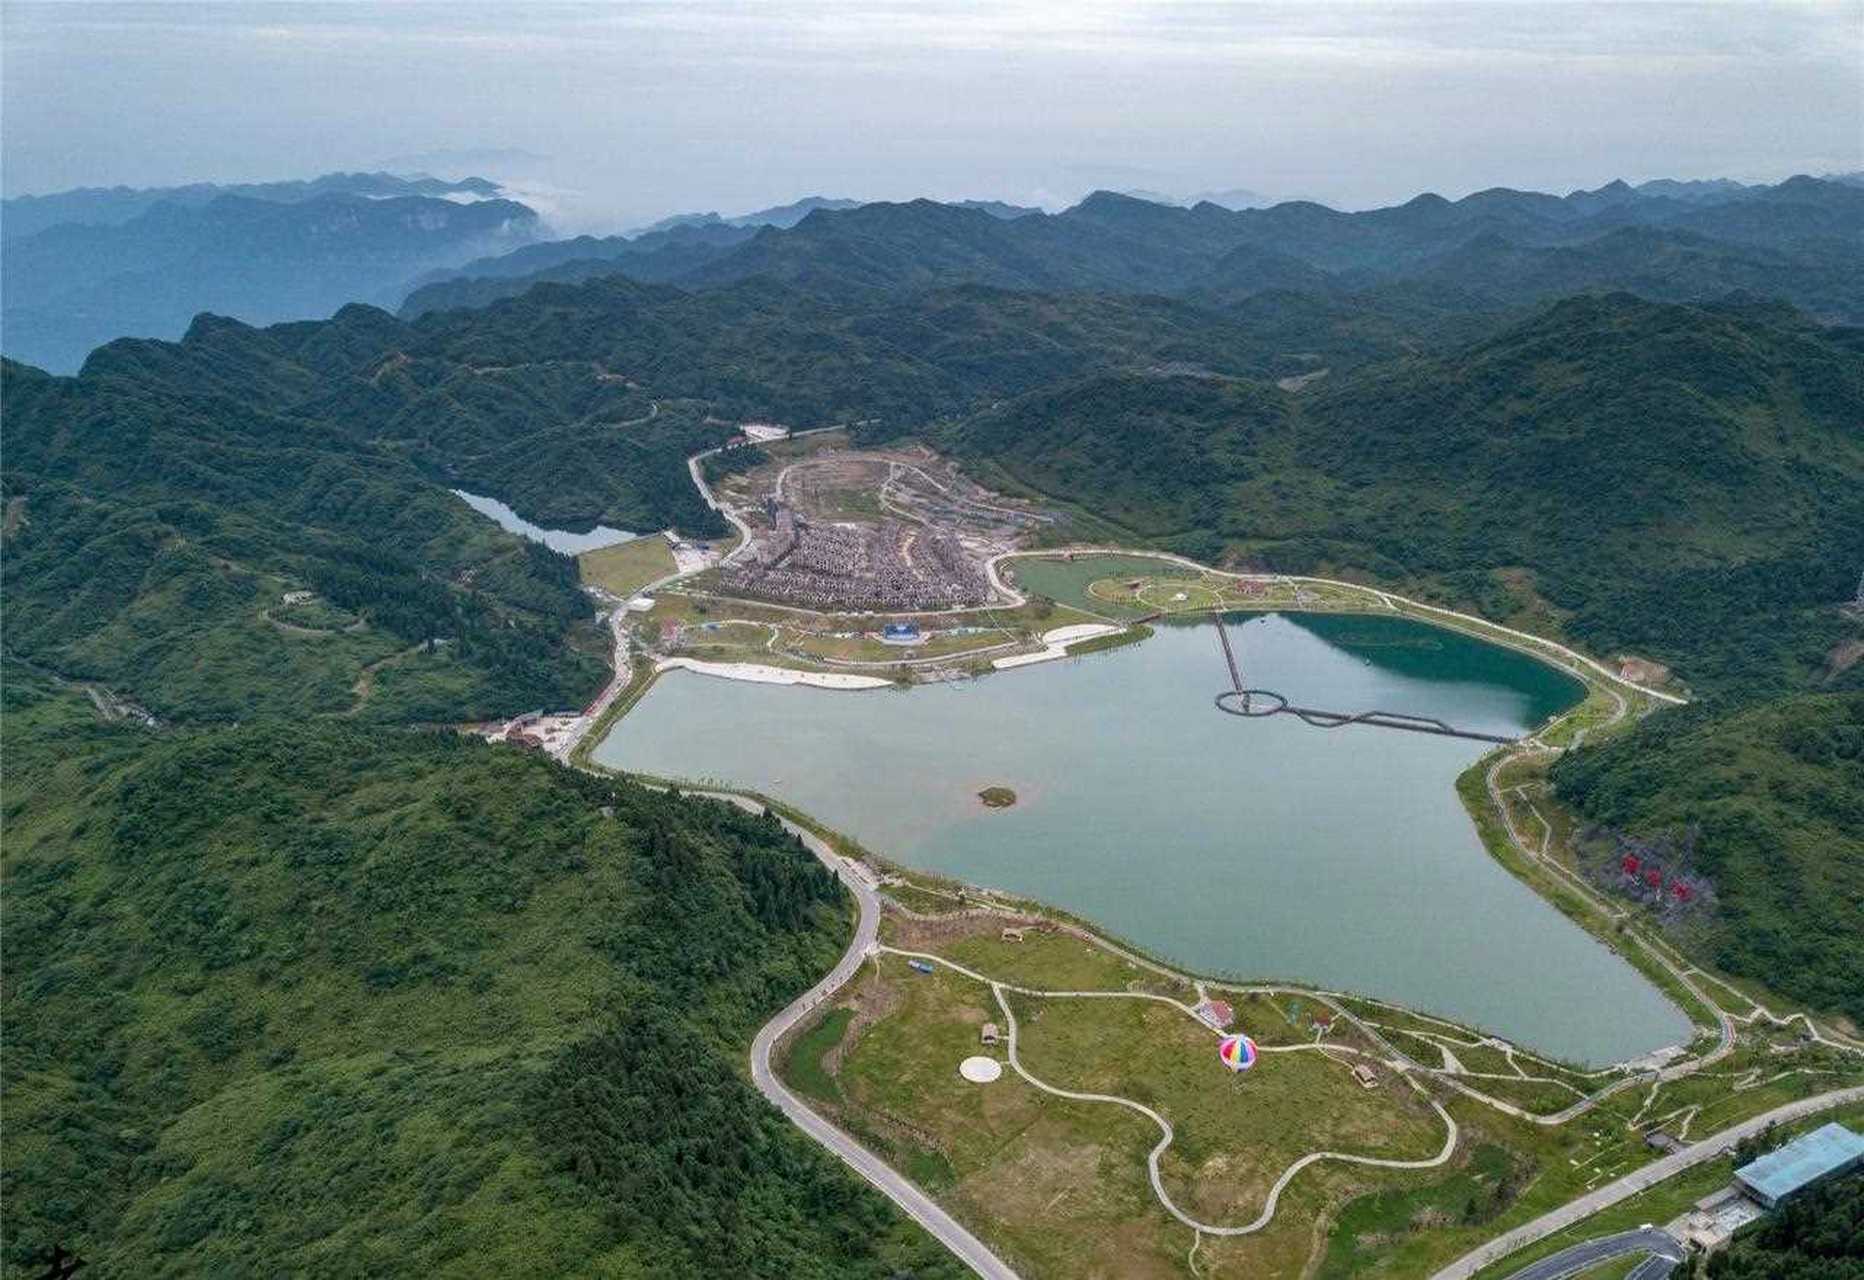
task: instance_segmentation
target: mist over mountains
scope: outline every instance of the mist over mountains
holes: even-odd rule
[[[770,222],[690,214],[635,236],[548,242],[434,274],[408,296],[403,314],[485,303],[543,282],[576,282],[616,271],[644,281],[702,289],[762,275],[828,294],[883,293],[971,282],[1012,289],[1109,290],[1182,296],[1208,307],[1235,307],[1265,293],[1291,292],[1322,300],[1407,290],[1403,305],[1449,313],[1510,307],[1581,290],[1625,288],[1667,301],[1705,300],[1741,292],[1784,297],[1827,319],[1858,319],[1864,290],[1864,190],[1845,181],[1798,177],[1770,187],[1732,183],[1617,183],[1563,197],[1497,188],[1450,201],[1430,193],[1389,208],[1346,213],[1307,201],[1236,210],[1208,200],[1186,207],[1103,191],[1058,214],[921,200],[836,207],[847,202],[823,201],[791,221],[801,201]]]
[[[312,180],[226,186],[204,184],[158,189],[100,188],[8,200],[0,210],[0,266],[6,285],[0,340],[7,355],[59,372],[73,371],[91,349],[118,336],[178,337],[197,313],[212,310],[255,322],[324,316],[352,300],[393,303],[411,277],[428,269],[515,247],[542,235],[542,222],[530,207],[499,196],[500,187],[482,177],[456,181],[369,173],[328,175]]]
[[[1504,309],[1567,293],[1623,287],[1659,300],[1700,301],[1737,293],[1778,296],[1830,320],[1857,320],[1864,291],[1864,191],[1853,174],[1753,186],[1729,180],[1620,182],[1563,196],[1496,188],[1451,201],[1429,193],[1392,207],[1345,213],[1307,200],[1271,204],[1244,187],[1204,194],[1188,204],[1100,190],[1059,214],[997,200],[878,202],[815,195],[743,214],[678,213],[626,234],[552,239],[545,219],[485,177],[438,178],[373,172],[254,184],[88,189],[7,200],[0,212],[7,291],[1,343],[7,355],[60,373],[74,370],[92,348],[117,336],[177,337],[201,310],[259,323],[327,315],[351,300],[397,309],[410,316],[513,296],[538,283],[576,283],[608,274],[702,290],[763,274],[827,294],[896,292],[974,282],[1003,288],[1160,293],[1218,309],[1244,307],[1263,295],[1297,294],[1320,306],[1343,299],[1447,315]]]

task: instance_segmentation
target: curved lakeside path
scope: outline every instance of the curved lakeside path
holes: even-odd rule
[[[1004,993],[1011,992],[1044,998],[1143,999],[1170,1005],[1201,1026],[1209,1028],[1188,1005],[1171,997],[1149,992],[1115,991],[1063,991],[1036,989],[994,980],[935,953],[914,952],[880,944],[879,951],[941,965],[989,987],[1006,1020],[1006,1047],[1010,1065],[1023,1080],[1039,1091],[1070,1100],[1114,1104],[1142,1114],[1158,1126],[1162,1136],[1147,1156],[1149,1180],[1158,1202],[1175,1218],[1201,1235],[1232,1237],[1257,1233],[1272,1221],[1282,1192],[1303,1169],[1324,1159],[1385,1168],[1423,1169],[1441,1166],[1453,1155],[1460,1131],[1453,1117],[1405,1074],[1406,1083],[1425,1097],[1447,1127],[1444,1145],[1435,1157],[1410,1161],[1327,1151],[1310,1152],[1293,1162],[1273,1183],[1259,1216],[1245,1225],[1222,1226],[1204,1223],[1190,1216],[1173,1201],[1163,1184],[1159,1161],[1174,1140],[1175,1130],[1163,1115],[1145,1104],[1121,1096],[1064,1089],[1039,1079],[1022,1062],[1018,1052],[1019,1022]],[[1323,1051],[1320,1044],[1260,1045],[1261,1052]]]
[[[1633,691],[1673,705],[1685,705],[1688,698],[1650,688],[1630,680],[1592,658],[1558,642],[1465,613],[1421,602],[1380,588],[1328,578],[1277,573],[1251,574],[1216,568],[1170,552],[1089,545],[1018,550],[998,554],[987,561],[985,567],[989,584],[1018,604],[1026,603],[1026,597],[1003,581],[998,566],[1011,559],[1085,555],[1113,555],[1160,560],[1211,575],[1237,580],[1260,579],[1346,588],[1367,593],[1395,611],[1401,606],[1480,628],[1476,635],[1533,654],[1558,666],[1563,659],[1584,667],[1596,676]],[[1498,640],[1486,633],[1498,633],[1507,639]]]

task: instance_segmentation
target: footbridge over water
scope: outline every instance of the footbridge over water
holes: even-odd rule
[[[1354,713],[1338,712],[1292,705],[1286,697],[1271,690],[1245,687],[1240,664],[1221,613],[1213,613],[1212,617],[1221,645],[1232,687],[1216,696],[1215,705],[1225,713],[1252,718],[1264,718],[1280,714],[1292,715],[1315,727],[1330,729],[1359,724],[1503,744],[1515,743],[1517,738],[1458,728],[1436,718],[1377,710]]]

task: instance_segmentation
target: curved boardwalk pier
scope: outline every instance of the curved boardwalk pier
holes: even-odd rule
[[[1330,729],[1359,724],[1504,744],[1515,743],[1517,738],[1458,728],[1433,717],[1375,710],[1357,713],[1345,713],[1292,705],[1287,698],[1271,690],[1244,687],[1240,665],[1220,613],[1215,613],[1213,618],[1233,687],[1215,696],[1215,705],[1225,713],[1251,718],[1263,718],[1279,714],[1290,714],[1315,727]]]

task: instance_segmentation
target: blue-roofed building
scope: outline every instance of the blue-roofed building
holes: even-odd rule
[[[889,623],[884,625],[882,632],[882,642],[895,645],[915,645],[921,642],[922,634],[919,627],[912,623]]]
[[[1820,1183],[1864,1166],[1864,1137],[1835,1122],[1803,1135],[1735,1171],[1735,1179],[1752,1198],[1770,1209],[1797,1194]]]

